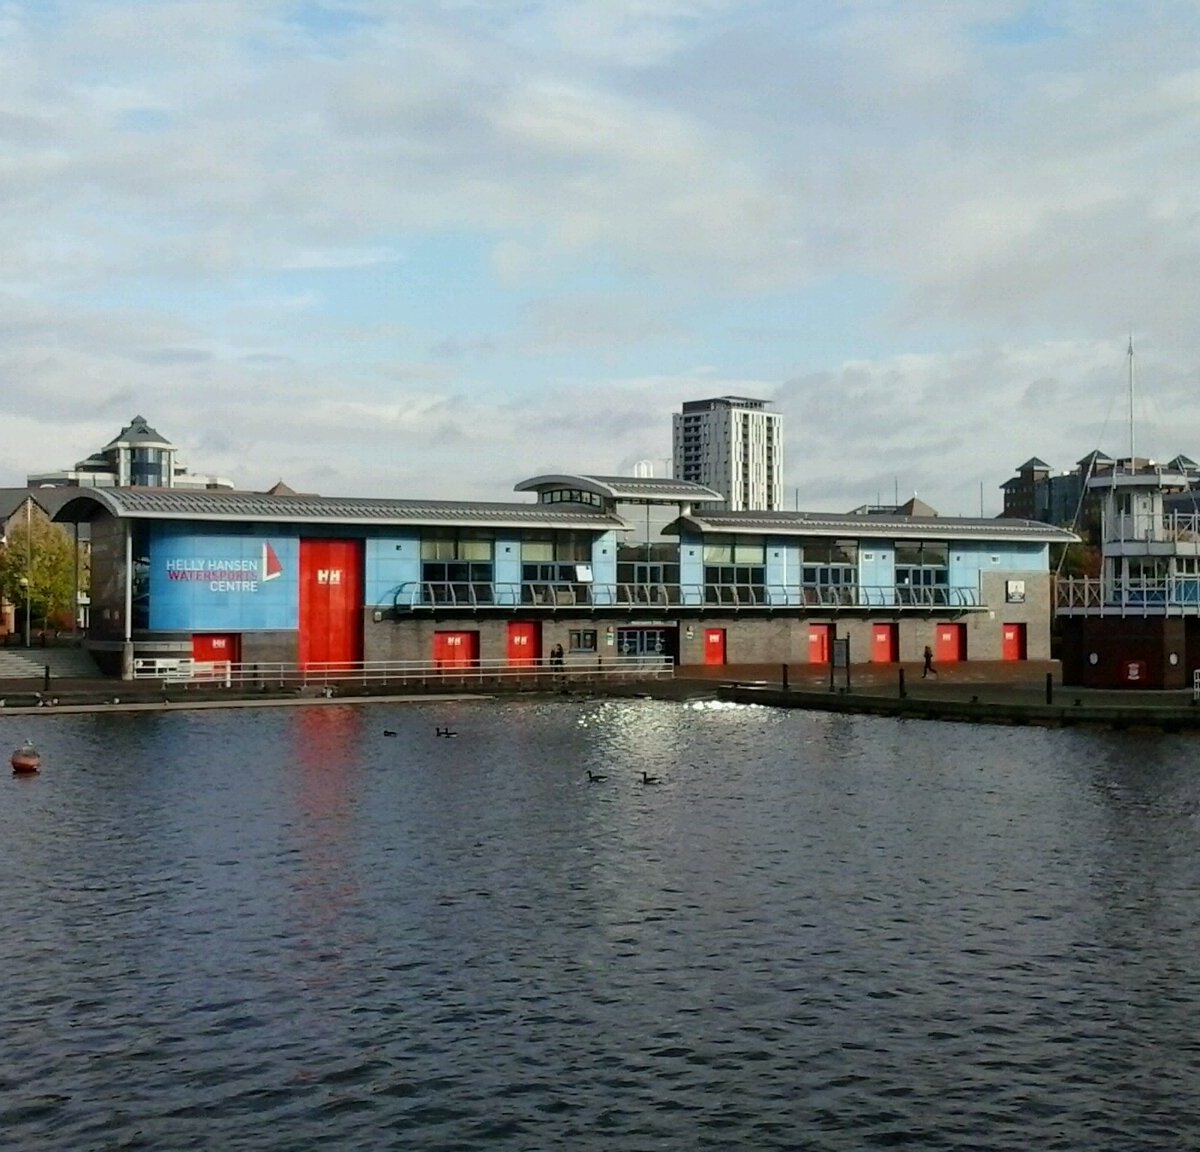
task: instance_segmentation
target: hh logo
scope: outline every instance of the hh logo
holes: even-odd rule
[[[342,569],[318,569],[316,574],[318,585],[340,585],[342,582]]]

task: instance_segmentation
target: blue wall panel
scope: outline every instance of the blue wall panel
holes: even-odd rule
[[[416,591],[415,587],[421,576],[420,541],[418,532],[412,531],[387,536],[367,538],[365,550],[365,573],[364,596],[367,605],[390,609],[399,595],[401,603],[407,604]]]
[[[238,632],[261,630],[295,630],[298,626],[298,539],[276,534],[211,534],[168,525],[154,525],[149,532],[149,626],[155,630]]]

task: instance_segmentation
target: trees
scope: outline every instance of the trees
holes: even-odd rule
[[[39,506],[32,502],[19,510],[8,522],[5,544],[0,553],[0,595],[15,607],[22,618],[28,602],[31,624],[73,627],[76,610],[76,559],[75,542],[68,530],[51,520]],[[87,588],[86,564],[81,556],[77,588]],[[23,578],[28,580],[28,590],[21,583]]]

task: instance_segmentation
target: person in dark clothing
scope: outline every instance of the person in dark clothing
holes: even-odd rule
[[[922,679],[930,675],[937,676],[937,672],[933,665],[933,653],[931,647],[926,644],[923,654],[923,666]]]
[[[564,661],[564,651],[561,644],[557,644],[551,649],[550,658],[550,664],[552,668],[562,668]]]

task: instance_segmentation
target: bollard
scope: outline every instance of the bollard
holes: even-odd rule
[[[43,690],[44,692],[48,692],[50,688],[51,674],[51,670],[49,665],[44,665]]]
[[[1048,672],[1046,675],[1045,690],[1045,697],[1047,705],[1052,704],[1053,700],[1053,674]]]
[[[782,664],[781,679],[781,686],[783,691],[789,691],[789,672],[787,663]]]
[[[906,699],[905,669],[900,666],[898,673],[899,699]]]

